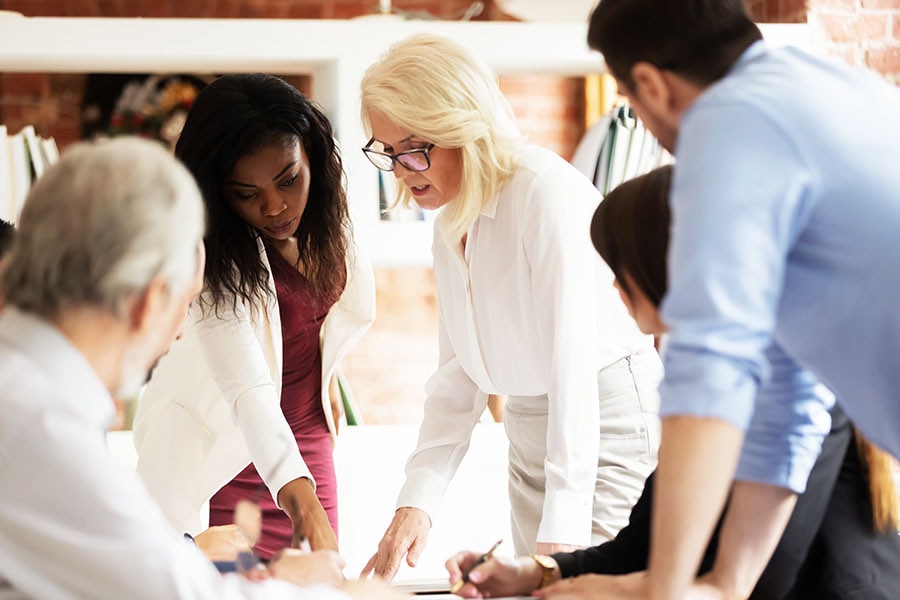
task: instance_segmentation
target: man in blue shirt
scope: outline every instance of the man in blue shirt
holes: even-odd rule
[[[900,92],[873,75],[813,57],[795,49],[769,49],[739,0],[602,0],[591,17],[588,44],[603,54],[609,68],[643,122],[677,158],[670,202],[674,214],[669,252],[669,289],[661,311],[670,332],[661,391],[663,424],[649,576],[631,579],[637,595],[668,599],[703,592],[739,597],[748,593],[780,535],[828,425],[825,406],[795,397],[794,380],[812,373],[833,390],[848,415],[869,438],[896,456],[900,455],[900,312],[896,309],[900,281]],[[715,572],[702,582],[692,582],[703,547],[730,490],[731,496]],[[743,437],[753,411],[765,411],[767,427]],[[775,393],[754,402],[758,387],[771,379]],[[764,354],[772,347],[782,356],[775,370]],[[746,441],[740,466],[736,461]]]

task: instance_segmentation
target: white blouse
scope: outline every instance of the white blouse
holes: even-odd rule
[[[407,464],[407,478],[397,506],[415,506],[434,516],[445,491],[467,449],[472,430],[484,409],[488,393],[549,397],[544,515],[538,533],[539,539],[584,545],[586,536],[583,523],[590,522],[599,448],[598,371],[619,359],[652,346],[652,339],[639,331],[612,284],[614,276],[591,245],[590,222],[601,197],[589,180],[561,157],[549,151],[528,145],[523,151],[518,171],[469,229],[464,252],[460,241],[446,238],[443,215],[436,219],[433,252],[439,304],[439,368],[426,384],[427,399],[418,445]]]

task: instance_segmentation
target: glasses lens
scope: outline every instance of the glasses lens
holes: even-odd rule
[[[420,172],[429,169],[429,163],[425,149],[402,154],[396,157],[396,160],[408,170]]]
[[[390,156],[370,150],[364,149],[364,153],[373,165],[379,169],[387,171],[393,170],[393,163]]]

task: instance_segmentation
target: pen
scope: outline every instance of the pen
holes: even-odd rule
[[[462,578],[453,585],[450,590],[451,593],[455,593],[465,585],[468,581],[468,576],[471,571],[491,558],[493,553],[503,540],[500,539],[484,554],[480,556],[478,560],[470,566],[468,570],[463,574]]]

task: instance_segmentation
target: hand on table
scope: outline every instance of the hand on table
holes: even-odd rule
[[[457,591],[457,595],[466,598],[479,598],[527,595],[537,588],[541,581],[542,571],[534,559],[527,557],[512,558],[495,555],[489,560],[472,568],[483,555],[478,552],[464,551],[458,553],[446,561],[445,566],[449,574],[450,583],[453,584],[462,579],[464,573],[468,572],[468,582]]]
[[[235,561],[240,552],[252,552],[251,542],[241,529],[236,524],[211,527],[194,537],[194,541],[197,547],[212,561]]]
[[[399,569],[401,559],[406,556],[407,564],[413,568],[417,565],[419,557],[424,549],[431,526],[431,520],[423,510],[411,507],[404,507],[397,509],[391,523],[379,544],[377,552],[371,557],[363,569],[360,576],[364,578],[374,571],[375,575],[387,581],[391,581]]]
[[[268,571],[272,577],[285,580],[300,586],[306,586],[316,584],[339,586],[346,581],[342,570],[345,565],[344,561],[337,552],[329,550],[323,550],[308,552],[292,549],[284,549],[274,555],[268,566]]]

